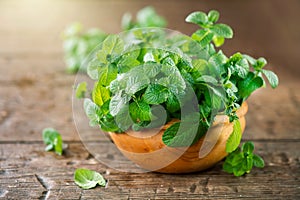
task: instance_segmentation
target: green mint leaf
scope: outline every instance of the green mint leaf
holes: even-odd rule
[[[262,58],[257,59],[255,64],[253,64],[253,67],[257,70],[259,70],[263,68],[267,63],[266,59],[261,57]]]
[[[125,13],[122,18],[121,22],[121,26],[123,30],[129,30],[133,27],[132,16],[130,13]]]
[[[219,18],[219,12],[215,10],[211,10],[210,12],[209,10],[208,16],[208,20],[213,23],[217,22]]]
[[[87,73],[91,79],[96,80],[100,79],[99,78],[100,69],[103,67],[103,63],[99,62],[100,61],[93,59],[95,60],[90,61],[88,64],[87,69]]]
[[[216,47],[219,47],[223,45],[225,41],[224,37],[220,36],[214,36],[213,39],[213,41]]]
[[[120,130],[115,121],[115,118],[108,114],[109,115],[103,116],[99,122],[100,127],[103,131],[110,132],[115,132],[120,131]]]
[[[168,97],[169,92],[167,88],[161,85],[157,84],[150,84],[147,88],[144,94],[143,98],[145,102],[149,104],[153,104],[157,105],[162,103],[166,101]]]
[[[264,83],[262,78],[258,76],[256,78],[253,72],[249,72],[246,78],[238,82],[238,94],[244,99],[248,98],[251,94],[253,92],[257,89],[261,87]]]
[[[194,33],[193,32],[192,39],[193,39],[199,43],[199,45],[203,48],[207,46],[212,40],[214,36],[214,34],[208,30],[200,29],[202,30],[199,30]]]
[[[233,31],[228,25],[224,24],[216,24],[210,28],[210,31],[214,33],[217,36],[227,38],[232,38],[233,36]]]
[[[253,164],[255,167],[262,168],[265,166],[264,160],[259,156],[255,154],[253,156]]]
[[[45,149],[47,151],[54,150],[56,154],[61,155],[62,155],[63,149],[63,144],[61,136],[59,133],[59,132],[52,128],[45,128],[42,133],[43,140],[46,145],[47,145]]]
[[[184,147],[192,145],[193,143],[199,139],[202,134],[198,134],[199,121],[199,117],[200,117],[199,113],[191,113],[191,114],[185,117],[182,121],[183,122],[177,122],[172,125],[167,129],[165,131],[162,137],[163,142],[168,146],[173,147]]]
[[[116,123],[121,130],[124,131],[128,130],[131,125],[133,125],[133,121],[130,115],[129,106],[124,106],[126,107],[123,107],[120,111],[115,117],[115,119]]]
[[[99,74],[100,78],[99,81],[101,85],[105,86],[109,86],[112,81],[116,79],[118,72],[118,68],[114,64],[110,64],[100,69],[100,76]]]
[[[107,36],[107,38],[103,41],[102,45],[102,49],[105,53],[105,56],[107,59],[109,55],[116,54],[121,54],[124,49],[124,44],[122,40],[120,39],[118,35],[112,35],[114,34]]]
[[[121,60],[119,61],[117,65],[118,67],[119,73],[125,73],[129,71],[135,67],[139,66],[140,64],[140,62],[135,58],[128,56],[123,56]]]
[[[202,76],[196,79],[198,80],[196,81],[210,84],[217,85],[218,83],[218,81],[212,76],[206,75],[204,75]]]
[[[116,116],[125,105],[129,102],[130,98],[128,95],[124,94],[122,94],[123,92],[122,90],[114,96],[112,98],[109,105],[109,109],[112,116]]]
[[[136,122],[147,121],[151,121],[151,109],[149,105],[144,101],[137,101],[130,103],[129,107],[130,113],[131,116],[135,123]]]
[[[178,100],[174,94],[170,92],[167,99],[166,103],[166,107],[169,112],[173,113],[179,110],[180,110],[180,104]]]
[[[272,88],[276,88],[278,86],[279,82],[278,76],[273,72],[269,70],[262,69],[262,73],[265,75],[269,82]]]
[[[162,67],[160,64],[154,63],[145,63],[143,66],[144,71],[147,75],[149,78],[153,78],[157,75],[158,75],[161,70],[161,66]]]
[[[98,81],[95,85],[95,86],[92,92],[92,96],[93,102],[99,106],[101,106],[107,101],[110,99],[110,91],[99,82]]]
[[[206,25],[208,22],[208,18],[206,14],[206,13],[198,11],[196,12],[194,12],[188,15],[185,20],[187,22],[196,24],[201,25]]]
[[[140,74],[138,70],[134,70],[138,68],[135,68],[130,74],[130,72],[128,73],[126,78],[127,78],[126,86],[125,91],[128,95],[132,95],[141,90],[147,87],[147,86],[150,82],[149,78],[143,72],[143,70]]]
[[[248,154],[252,154],[254,150],[254,146],[253,142],[247,142],[242,145],[241,149],[243,152]]]
[[[247,58],[247,60],[252,66],[255,65],[256,61],[257,63],[256,59],[255,59],[252,57],[248,55],[244,54],[243,56],[246,60]]]
[[[76,184],[80,187],[84,189],[90,189],[96,187],[97,184],[103,187],[106,185],[106,181],[100,173],[88,169],[78,168],[80,169],[76,169],[74,175],[74,180]]]
[[[251,173],[250,172],[253,167],[253,155],[252,154],[248,155],[245,159],[244,157],[243,164],[243,171],[247,173]]]
[[[167,24],[165,19],[157,14],[152,6],[148,6],[142,9],[138,12],[136,17],[137,19],[137,26],[141,28],[144,27],[165,27],[166,25]]]
[[[61,136],[62,135],[59,135],[55,138],[54,143],[54,150],[56,154],[61,155],[62,155],[63,151],[63,142]]]
[[[80,99],[85,97],[85,94],[87,90],[87,83],[85,82],[81,82],[81,83],[77,85],[76,91],[75,94],[76,98]]]
[[[228,139],[226,143],[226,152],[228,152],[229,153],[234,151],[235,150],[236,150],[240,143],[242,135],[241,130],[241,128],[239,120],[235,120],[233,123],[233,131]]]
[[[103,114],[99,106],[97,105],[89,99],[86,98],[84,101],[84,109],[87,116],[90,120],[90,126],[94,126],[98,125],[100,121],[103,116]]]

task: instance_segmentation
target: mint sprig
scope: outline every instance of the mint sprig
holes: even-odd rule
[[[45,151],[49,151],[54,150],[56,154],[61,155],[62,155],[63,151],[63,143],[62,138],[59,132],[52,128],[45,128],[42,133],[43,140],[46,145]]]
[[[225,162],[223,164],[223,170],[229,173],[233,173],[236,176],[241,176],[245,174],[246,173],[250,173],[251,169],[252,170],[253,166],[261,168],[263,168],[265,164],[264,165],[264,160],[259,156],[253,153],[254,149],[254,145],[253,142],[247,142],[243,144],[241,148],[239,147],[234,151],[229,154],[226,158]]]

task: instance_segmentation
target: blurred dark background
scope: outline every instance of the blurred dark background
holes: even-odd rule
[[[123,14],[128,11],[134,14],[144,6],[151,5],[156,9],[158,13],[166,18],[168,22],[168,28],[178,30],[186,34],[192,33],[197,27],[193,25],[185,23],[184,19],[191,12],[196,10],[207,11],[215,9],[221,12],[221,22],[229,24],[234,30],[235,35],[233,39],[227,41],[223,47],[227,55],[237,51],[246,52],[254,56],[262,56],[266,57],[271,65],[269,67],[277,72],[298,75],[300,74],[300,68],[298,63],[299,55],[298,48],[300,44],[300,28],[299,24],[300,14],[300,0],[232,0],[213,0],[209,1],[199,0],[132,0],[128,1],[124,0],[50,0],[0,0],[0,54],[8,58],[13,54],[18,54],[24,56],[31,54],[35,54],[36,56],[51,55],[57,58],[62,58],[61,38],[60,34],[67,25],[75,21],[81,22],[85,28],[97,27],[106,32],[112,33],[116,33],[121,30],[120,25],[121,19]]]

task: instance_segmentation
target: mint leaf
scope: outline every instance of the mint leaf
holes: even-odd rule
[[[99,106],[101,106],[107,101],[110,99],[110,94],[109,90],[105,87],[99,82],[97,83],[96,83],[94,88],[92,92],[92,96],[93,102]]]
[[[97,60],[94,59],[88,63],[87,69],[87,73],[91,79],[96,80],[98,80],[99,76],[100,70],[103,66],[103,64]]]
[[[162,103],[166,101],[168,97],[169,92],[167,88],[161,85],[157,84],[150,84],[146,90],[143,97],[144,101],[149,104],[153,104],[157,105]]]
[[[214,34],[207,30],[203,29],[199,30],[194,33],[193,32],[192,39],[193,39],[199,43],[202,48],[206,47],[212,40],[214,36]]]
[[[238,94],[244,99],[248,98],[253,91],[254,93],[254,91],[262,86],[263,86],[263,80],[261,77],[257,76],[256,78],[253,72],[249,72],[246,77],[246,78],[238,82]]]
[[[129,106],[124,106],[116,116],[115,119],[116,123],[118,126],[122,131],[126,131],[132,124],[133,126],[133,121],[130,115]]]
[[[253,155],[253,163],[255,167],[262,168],[265,166],[264,160],[259,156],[257,155]]]
[[[194,12],[188,15],[185,20],[187,22],[196,24],[201,25],[206,25],[208,21],[208,17],[207,17],[206,13],[198,11],[196,12]]]
[[[226,152],[228,152],[229,153],[234,151],[239,146],[241,139],[242,136],[240,123],[239,120],[235,120],[233,123],[233,131],[228,139],[226,143]]]
[[[63,149],[63,144],[61,136],[59,133],[59,132],[52,128],[45,128],[42,133],[43,140],[46,145],[47,145],[45,149],[47,151],[54,150],[56,154],[61,155],[62,155]]]
[[[220,36],[214,36],[213,39],[213,41],[216,47],[219,47],[223,45],[225,41],[224,37]]]
[[[112,116],[116,116],[120,111],[126,104],[127,103],[129,102],[130,98],[128,95],[124,94],[123,93],[122,95],[123,91],[121,91],[114,96],[112,98],[109,105],[109,109]]]
[[[191,113],[191,114],[187,116],[182,119],[182,122],[177,122],[172,125],[168,128],[165,131],[162,137],[163,142],[168,146],[173,147],[184,147],[192,145],[193,143],[199,139],[202,134],[198,134],[199,122],[199,117],[200,117],[199,113]]]
[[[118,69],[114,64],[110,64],[100,69],[100,74],[99,76],[100,80],[99,78],[100,83],[104,86],[109,86],[110,83],[115,79],[116,79],[118,73]]]
[[[87,84],[86,82],[82,82],[78,84],[76,89],[76,93],[75,94],[76,98],[81,99],[79,98],[84,98],[85,96],[85,94],[87,90]]]
[[[178,100],[174,94],[170,92],[167,99],[166,103],[166,107],[169,112],[173,113],[179,110],[180,110],[181,106],[180,108],[180,104]]]
[[[208,16],[208,20],[213,23],[217,22],[219,18],[219,12],[215,10],[211,10],[210,12],[209,10]]]
[[[112,35],[114,34],[110,35],[103,41],[102,46],[102,50],[105,52],[106,60],[110,55],[115,54],[121,54],[124,49],[124,44],[122,40],[120,39],[118,35]]]
[[[157,75],[158,75],[161,70],[161,66],[162,67],[160,64],[154,63],[145,63],[143,66],[144,72],[149,78],[153,78]]]
[[[242,151],[245,153],[250,154],[254,151],[254,146],[253,142],[247,142],[243,144],[241,150]]]
[[[255,63],[254,62],[253,67],[256,69],[254,70],[259,70],[263,68],[267,63],[266,59],[261,57],[262,58],[257,59]]]
[[[80,187],[84,189],[90,189],[96,187],[97,184],[103,187],[106,185],[106,181],[101,174],[91,170],[87,169],[79,168],[80,169],[76,169],[74,175],[74,180],[76,184]]]
[[[164,18],[158,15],[155,11],[153,7],[152,7],[149,6],[142,9],[138,12],[136,17],[137,19],[137,26],[140,27],[162,27],[166,26],[166,22]]]
[[[278,86],[279,82],[278,76],[273,72],[269,70],[262,69],[262,73],[265,75],[269,82],[272,88],[276,88]]]
[[[97,105],[89,99],[86,98],[84,101],[84,109],[87,116],[90,120],[90,126],[94,126],[98,125],[100,121],[103,116],[103,114],[99,106]]]
[[[233,36],[233,31],[228,25],[224,24],[216,24],[210,28],[210,32],[211,31],[217,36],[227,38],[232,38]]]
[[[151,110],[150,105],[143,101],[136,101],[131,103],[130,102],[129,108],[132,119],[136,122],[145,121],[151,121]]]

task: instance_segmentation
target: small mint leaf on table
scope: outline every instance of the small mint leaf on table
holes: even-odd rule
[[[49,151],[54,150],[56,154],[61,155],[62,155],[63,149],[63,144],[61,136],[59,133],[59,132],[52,128],[45,128],[42,133],[43,140],[46,146],[45,151]]]
[[[76,169],[74,175],[74,180],[76,184],[80,187],[84,189],[90,189],[96,187],[97,184],[103,187],[105,187],[106,183],[106,181],[100,173],[88,169],[80,168],[78,169]]]
[[[238,148],[227,156],[225,161],[223,164],[223,170],[229,173],[233,173],[236,176],[241,176],[245,174],[246,173],[250,173],[251,169],[252,170],[253,166],[262,168],[263,166],[264,168],[264,160],[259,156],[253,153],[254,148],[254,144],[251,142],[247,142],[242,145],[242,148]]]
[[[253,155],[253,163],[255,167],[262,168],[265,166],[264,160],[259,156],[257,155]]]

